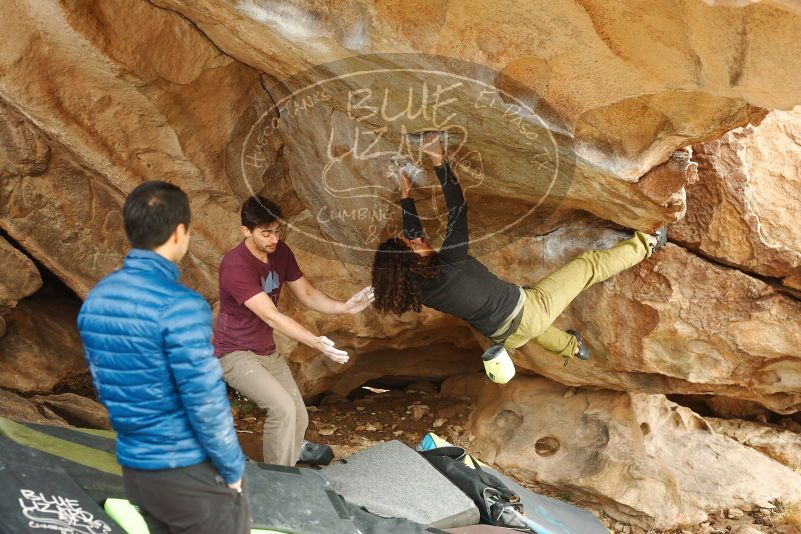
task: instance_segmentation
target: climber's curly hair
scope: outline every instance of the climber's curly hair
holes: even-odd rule
[[[422,257],[415,253],[402,241],[396,237],[384,241],[376,251],[372,268],[372,284],[375,293],[374,308],[379,314],[393,313],[399,315],[411,310],[419,313],[422,308],[422,285],[428,279],[436,277],[440,272],[436,253],[426,257]]]

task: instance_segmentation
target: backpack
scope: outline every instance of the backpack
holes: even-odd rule
[[[470,457],[463,448],[454,446],[436,448],[424,451],[419,451],[437,470],[447,478],[464,493],[473,500],[479,510],[482,523],[521,530],[529,533],[531,528],[519,517],[525,511],[518,495],[507,487],[502,481],[493,475],[482,470],[479,464]]]

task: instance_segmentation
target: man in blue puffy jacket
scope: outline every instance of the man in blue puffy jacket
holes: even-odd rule
[[[186,194],[176,186],[153,180],[136,187],[126,199],[123,211],[125,230],[132,247],[121,269],[101,280],[85,300],[77,321],[98,398],[107,407],[112,425],[117,434],[117,460],[123,467],[124,484],[130,500],[139,506],[152,534],[166,532],[217,533],[247,533],[250,528],[249,505],[243,489],[244,456],[237,439],[219,363],[212,353],[210,307],[200,295],[180,284],[177,264],[185,255],[189,245],[190,208]]]

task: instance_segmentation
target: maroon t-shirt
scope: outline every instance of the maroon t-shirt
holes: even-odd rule
[[[247,350],[263,355],[271,354],[275,349],[272,328],[245,306],[244,302],[261,292],[266,292],[277,306],[283,283],[297,280],[303,275],[290,248],[280,240],[275,252],[268,255],[268,262],[264,263],[250,252],[243,241],[223,256],[219,269],[220,305],[219,314],[214,331],[214,352],[217,357],[239,350]]]

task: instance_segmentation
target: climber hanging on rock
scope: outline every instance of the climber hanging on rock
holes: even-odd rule
[[[460,183],[450,167],[441,144],[439,132],[426,132],[421,139],[422,148],[429,157],[440,183],[448,210],[447,230],[440,251],[433,250],[423,231],[411,193],[414,184],[406,167],[400,169],[400,188],[404,235],[388,239],[381,244],[375,254],[372,270],[372,285],[375,291],[374,308],[380,313],[400,314],[412,310],[418,312],[425,306],[462,318],[494,343],[482,356],[488,376],[495,382],[506,383],[514,374],[514,367],[506,349],[519,348],[532,340],[548,351],[568,359],[575,357],[586,361],[591,356],[580,335],[574,330],[563,331],[551,325],[565,308],[585,289],[639,263],[667,242],[667,230],[662,227],[652,235],[636,231],[632,237],[607,250],[590,250],[581,254],[531,287],[523,287],[501,280],[468,253],[469,236],[466,205]]]

